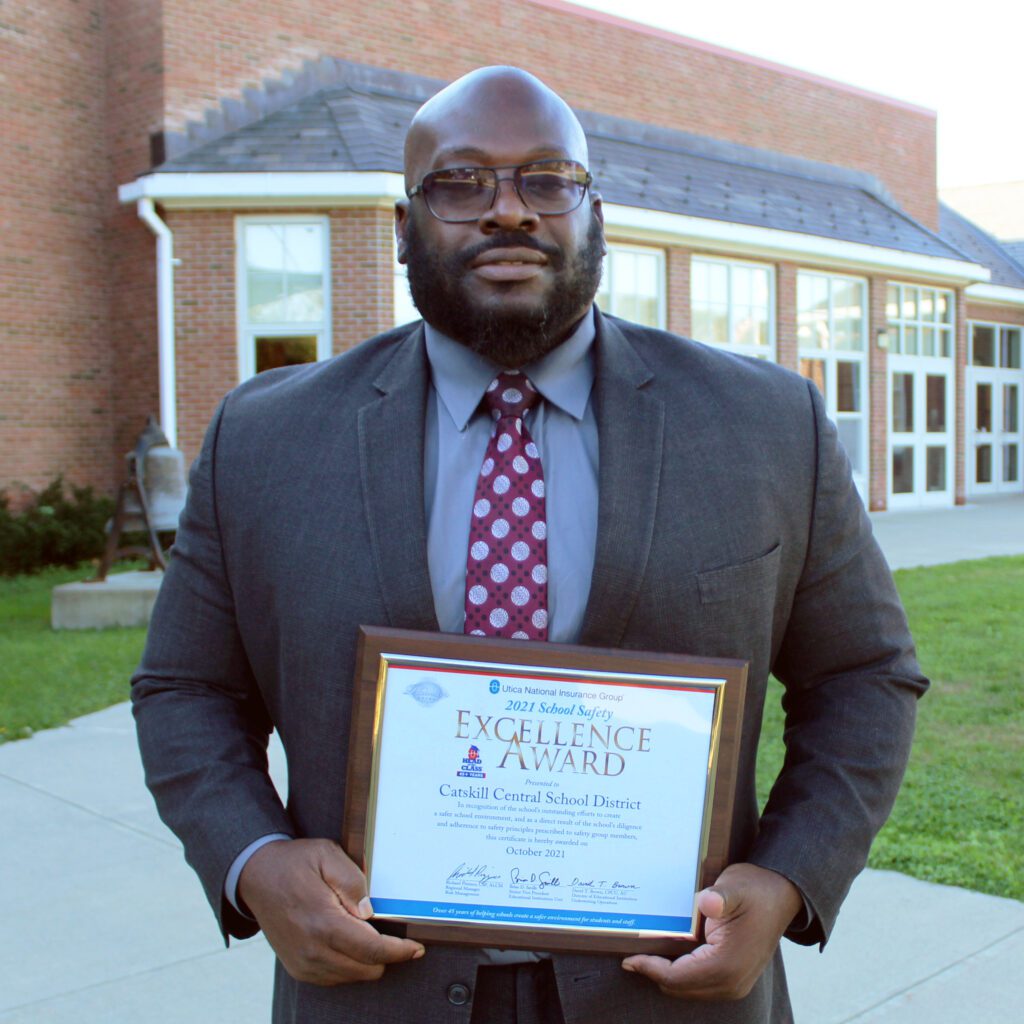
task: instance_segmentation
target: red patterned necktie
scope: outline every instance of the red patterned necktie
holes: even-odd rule
[[[540,397],[528,378],[517,371],[504,371],[490,384],[484,397],[496,423],[477,482],[471,521],[466,581],[466,618],[464,630],[468,634],[539,640],[547,640],[547,573],[545,487],[539,453],[522,420],[525,413]]]

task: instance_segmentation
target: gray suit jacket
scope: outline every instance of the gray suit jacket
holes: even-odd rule
[[[910,746],[916,698],[927,685],[916,665],[903,611],[815,387],[791,372],[607,317],[599,317],[595,393],[600,448],[598,541],[592,583],[580,643],[750,659],[731,856],[777,870],[799,885],[814,914],[796,941],[823,942],[895,796]],[[226,933],[245,937],[255,929],[222,898],[225,875],[236,854],[263,833],[338,838],[344,805],[349,708],[358,623],[437,630],[426,557],[422,436],[429,375],[420,326],[398,328],[330,361],[260,375],[231,392],[217,411],[192,474],[189,499],[132,692],[146,774],[163,818],[181,838]],[[471,1007],[450,1005],[445,990],[454,981],[472,986],[479,953],[437,945],[422,960],[389,968],[382,982],[326,989],[297,984],[278,968],[274,1021],[422,1021],[467,1024]],[[790,1015],[779,955],[749,996],[738,1003],[704,1005],[668,999],[646,980],[621,971],[618,957],[557,956],[554,960],[567,1021],[781,1022]],[[755,755],[769,670],[786,685],[787,760],[766,809],[759,817],[754,788]],[[271,724],[278,729],[289,760],[289,798],[283,808],[267,775],[265,749]]]

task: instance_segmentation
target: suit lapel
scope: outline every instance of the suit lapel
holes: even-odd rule
[[[402,342],[392,360],[374,383],[381,396],[360,409],[358,417],[360,465],[366,514],[377,575],[391,627],[438,631],[427,560],[423,470],[423,436],[429,375],[421,326]]]
[[[654,376],[616,325],[601,316],[598,320],[595,408],[599,437],[599,500],[597,540],[591,588],[580,636],[580,643],[615,647],[620,644],[642,582],[650,551],[661,472],[665,412],[663,402],[643,388]]]

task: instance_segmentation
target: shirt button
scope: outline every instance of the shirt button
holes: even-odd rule
[[[447,991],[447,998],[452,1005],[459,1006],[463,1006],[469,1002],[471,993],[469,987],[461,983],[457,983],[450,985]]]

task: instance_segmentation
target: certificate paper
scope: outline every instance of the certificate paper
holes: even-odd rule
[[[694,676],[594,670],[419,656],[383,650],[379,658],[365,833],[364,865],[376,917],[469,928],[481,925],[508,931],[500,945],[537,944],[536,936],[570,931],[584,937],[573,948],[588,948],[587,936],[695,940],[697,928],[695,903],[708,836],[726,673]],[[601,939],[594,948],[612,948]]]

